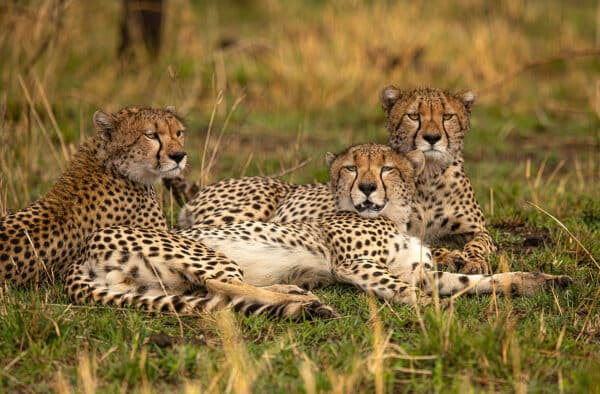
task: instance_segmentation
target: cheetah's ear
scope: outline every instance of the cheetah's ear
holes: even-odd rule
[[[470,113],[472,107],[475,102],[476,96],[471,90],[468,90],[461,93],[460,92],[460,97],[468,113]]]
[[[106,140],[110,140],[112,132],[113,132],[116,126],[116,119],[111,115],[107,113],[97,109],[93,116],[93,120],[96,130],[100,137]]]
[[[331,166],[333,162],[336,159],[337,155],[331,152],[327,152],[325,156],[326,165]]]
[[[169,105],[164,108],[165,111],[172,114],[173,115],[177,116],[177,114],[175,106],[173,106]]]
[[[401,94],[401,91],[393,85],[388,85],[381,91],[380,98],[381,104],[387,116],[393,106],[399,98]]]
[[[425,167],[425,157],[422,151],[420,150],[414,150],[407,153],[406,156],[411,163],[413,167],[414,171],[416,177],[421,174]]]

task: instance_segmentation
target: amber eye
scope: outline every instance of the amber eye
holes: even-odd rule
[[[410,113],[406,115],[410,118],[409,119],[416,121],[420,119],[420,115],[417,113]]]
[[[396,168],[389,166],[383,166],[381,170],[383,172],[389,172],[394,170]]]
[[[447,113],[445,114],[443,114],[443,121],[447,121],[451,119],[454,115],[455,114]]]
[[[179,138],[183,136],[184,132],[184,130],[179,130],[176,132],[176,136]]]
[[[350,172],[355,172],[357,171],[357,167],[355,165],[351,165],[349,166],[345,166],[344,169]]]
[[[156,139],[158,138],[158,134],[154,131],[148,130],[150,131],[145,132],[144,136],[147,138],[151,140]]]

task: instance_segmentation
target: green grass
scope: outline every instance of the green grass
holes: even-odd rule
[[[219,313],[193,317],[160,316],[132,310],[70,305],[59,284],[37,289],[0,288],[0,392],[322,392],[600,392],[600,267],[600,125],[599,56],[564,56],[560,61],[544,62],[565,51],[598,48],[598,2],[580,2],[576,7],[560,0],[526,4],[515,0],[439,2],[425,9],[421,3],[371,2],[208,2],[168,1],[164,50],[155,65],[142,58],[121,67],[115,59],[119,2],[67,2],[64,10],[54,12],[58,0],[34,0],[2,6],[0,36],[0,212],[21,208],[48,190],[81,139],[91,134],[91,115],[98,106],[113,111],[126,104],[176,105],[187,118],[187,149],[191,165],[190,178],[211,181],[231,176],[279,174],[311,158],[311,162],[283,177],[294,182],[326,181],[324,154],[356,143],[387,140],[377,92],[389,82],[402,86],[429,85],[452,89],[470,88],[480,93],[465,146],[466,168],[495,239],[501,248],[493,263],[513,269],[572,275],[575,283],[566,290],[546,290],[530,298],[462,297],[450,305],[419,308],[381,304],[350,287],[334,286],[316,292],[320,298],[335,307],[341,317],[332,320],[289,322]],[[199,168],[213,108],[216,114],[207,150],[217,158],[208,175]],[[52,38],[35,65],[26,68],[47,37]],[[234,41],[233,51],[217,48],[223,37]],[[573,235],[529,202],[533,203],[556,217]],[[219,144],[217,138],[229,113],[231,117]],[[224,90],[224,101],[215,105],[218,90]],[[173,217],[168,199],[164,202],[168,217]]]

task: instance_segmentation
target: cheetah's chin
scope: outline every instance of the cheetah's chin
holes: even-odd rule
[[[373,213],[377,213],[381,211],[385,208],[386,204],[387,203],[385,203],[381,205],[376,204],[371,201],[367,200],[360,204],[354,206],[354,207],[358,213],[362,214]]]
[[[421,150],[425,156],[432,156],[434,157],[444,155],[445,153],[444,151],[437,148],[432,147],[428,147],[425,149],[418,148]]]
[[[428,163],[429,162],[442,162],[444,163],[452,160],[452,156],[447,150],[438,148],[428,148],[426,149],[420,149],[423,153]]]
[[[180,175],[183,170],[184,169],[180,166],[175,166],[177,167],[168,170],[164,170],[160,171],[160,178],[167,178],[167,179],[176,177]]]

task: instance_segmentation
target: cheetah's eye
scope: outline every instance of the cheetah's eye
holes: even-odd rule
[[[346,166],[343,168],[350,172],[355,172],[357,171],[357,167],[354,165],[349,165],[351,166]]]
[[[158,138],[158,134],[154,131],[148,130],[150,131],[146,131],[144,135],[145,137],[151,140],[156,139]]]
[[[394,170],[395,168],[396,167],[387,166],[383,166],[381,169],[382,172],[389,172]]]
[[[184,132],[184,130],[179,130],[176,132],[176,136],[179,138],[183,136]]]
[[[410,113],[406,115],[410,118],[409,119],[416,121],[420,119],[420,114],[416,113]]]
[[[445,113],[447,114],[443,114],[443,121],[447,121],[453,118],[454,114],[450,113]]]

